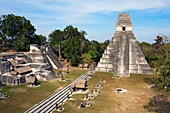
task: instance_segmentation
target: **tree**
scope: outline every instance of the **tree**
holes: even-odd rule
[[[96,41],[90,41],[84,37],[88,34],[86,32],[81,30],[79,32],[78,28],[74,27],[71,25],[68,26],[66,26],[66,27],[63,31],[57,30],[56,30],[49,34],[49,42],[50,46],[52,46],[54,50],[62,51],[61,52],[61,56],[64,58],[69,60],[72,66],[76,66],[77,65],[81,62],[82,63],[86,63],[97,62],[99,61],[101,56],[109,42],[110,41],[105,41],[104,43],[100,43]],[[61,50],[57,49],[60,48]]]
[[[109,43],[109,41],[107,40],[103,43],[99,43],[98,41],[92,40],[90,43],[90,48],[89,46],[90,50],[89,48],[91,54],[93,57],[92,58],[94,62],[99,62],[99,61],[101,57],[104,52],[104,51]]]
[[[80,47],[80,42],[79,37],[74,37],[76,38],[70,38],[66,40],[65,40],[61,43],[62,49],[62,53],[63,57],[69,60],[70,60],[72,66],[74,66],[78,65],[78,64],[80,61],[81,52]]]
[[[58,49],[59,59],[60,61],[61,57],[61,42],[62,42],[64,38],[63,35],[63,31],[61,31],[58,29],[59,30],[54,30],[53,32],[49,34],[49,38],[50,46],[54,49]]]
[[[66,27],[63,32],[64,32],[64,41],[62,41],[61,45],[62,51],[62,53],[61,51],[63,57],[69,60],[70,60],[71,65],[75,66],[79,64],[81,59],[82,51],[81,47],[82,47],[81,43],[84,38],[83,34],[79,31],[78,32],[78,28],[74,28],[73,26],[69,25],[70,26],[66,26]]]
[[[158,57],[159,56],[155,55],[157,53],[157,49],[154,49],[152,44],[146,42],[143,42],[139,43],[139,45],[147,61],[150,65],[152,67],[156,67],[156,64]]]
[[[40,34],[41,35],[36,35],[35,38],[35,43],[41,46],[46,44],[47,43],[46,40],[47,39],[46,36],[44,36]]]
[[[98,51],[89,50],[88,53],[86,53],[82,54],[82,58],[81,56],[82,60],[82,62],[85,63],[89,63],[89,64],[93,62],[94,63],[95,61],[96,63],[99,57],[99,55]]]
[[[4,51],[5,49],[6,42],[6,38],[3,37],[2,33],[0,33],[0,52]]]
[[[88,34],[86,32],[81,30],[80,33],[80,39],[81,45],[80,43],[81,47],[81,54],[87,53],[88,52],[90,48],[89,47],[90,43],[88,39],[84,38],[86,37],[84,36]]]
[[[75,37],[80,36],[80,34],[78,30],[78,28],[75,28],[71,25],[67,26],[66,27],[64,30],[64,39],[68,39],[77,38]]]
[[[144,42],[140,43],[139,45],[141,46],[141,50],[142,50],[146,58],[146,59],[152,68],[154,68],[159,76],[157,77],[159,78],[152,79],[152,83],[154,83],[156,87],[156,88],[160,90],[166,88],[164,87],[170,85],[170,59],[169,61],[170,57],[170,43],[165,43],[163,42],[163,38],[161,36],[157,36],[155,40],[155,43],[151,44]]]
[[[91,63],[92,61],[92,59],[90,53],[84,53],[83,55],[82,53],[81,60],[82,58],[82,63]]]
[[[170,59],[168,59],[164,65],[163,65],[161,69],[160,74],[161,77],[160,78],[162,79],[163,87],[164,88],[170,85]]]
[[[35,32],[36,30],[29,20],[28,21],[25,17],[17,16],[16,16],[12,14],[7,14],[9,15],[5,15],[1,16],[0,21],[0,33],[2,40],[6,47],[10,47],[10,48],[21,51],[22,50],[27,50],[29,49],[29,45],[33,43],[36,43],[36,37]]]
[[[163,43],[166,44],[170,43],[170,36],[167,36],[161,33],[157,36],[162,37]]]
[[[163,37],[159,36],[158,35],[155,39],[155,43],[153,45],[155,49],[159,49],[164,43],[163,41]]]

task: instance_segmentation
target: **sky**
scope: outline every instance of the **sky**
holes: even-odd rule
[[[136,38],[139,42],[146,41],[144,42],[154,43],[154,38],[158,35],[163,34],[170,37],[170,0],[0,0],[0,15],[13,14],[19,16],[23,16],[27,19],[31,21],[31,23],[36,29],[36,34],[41,34],[47,37],[50,33],[56,29],[63,30],[66,26],[71,25],[78,28],[79,30],[83,30],[87,32],[86,38],[90,40],[96,40],[102,42],[106,40],[110,40],[114,35],[118,16],[120,13],[125,12],[130,15],[132,24],[133,32]]]

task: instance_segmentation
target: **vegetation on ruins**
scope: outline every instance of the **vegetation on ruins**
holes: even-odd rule
[[[13,49],[17,51],[22,51],[27,50],[29,49],[29,45],[34,43],[35,44],[41,44],[45,43],[45,37],[41,35],[36,35],[35,32],[36,30],[29,20],[28,20],[24,17],[18,16],[11,14],[7,14],[9,15],[2,15],[0,18],[0,43],[1,49],[0,51],[4,51],[6,50]]]

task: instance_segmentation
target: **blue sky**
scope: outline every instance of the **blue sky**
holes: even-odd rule
[[[67,25],[72,25],[80,30],[83,30],[87,32],[86,38],[90,40],[96,40],[102,42],[109,39],[114,35],[116,22],[119,14],[125,12],[130,15],[133,27],[133,31],[137,40],[141,42],[144,41],[152,43],[154,42],[154,38],[160,33],[165,35],[170,36],[170,0],[140,0],[142,1],[136,0],[0,0],[0,15],[12,14],[22,16],[31,21],[32,25],[36,28],[36,34],[42,34],[48,37],[48,34],[57,29],[63,30]]]

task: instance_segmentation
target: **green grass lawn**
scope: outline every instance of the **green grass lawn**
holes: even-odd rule
[[[8,99],[1,99],[0,102],[0,113],[22,113],[31,107],[35,104],[42,100],[46,98],[53,93],[58,90],[58,88],[64,87],[66,85],[70,83],[74,80],[79,76],[87,71],[88,70],[80,70],[82,71],[75,70],[77,71],[72,71],[68,74],[63,76],[65,77],[63,78],[70,80],[69,82],[62,82],[60,81],[60,77],[57,77],[56,79],[46,82],[41,82],[41,84],[39,87],[33,88],[27,87],[26,88],[27,84],[23,84],[18,86],[7,86],[3,87],[2,93],[3,92],[11,97],[7,98]]]

